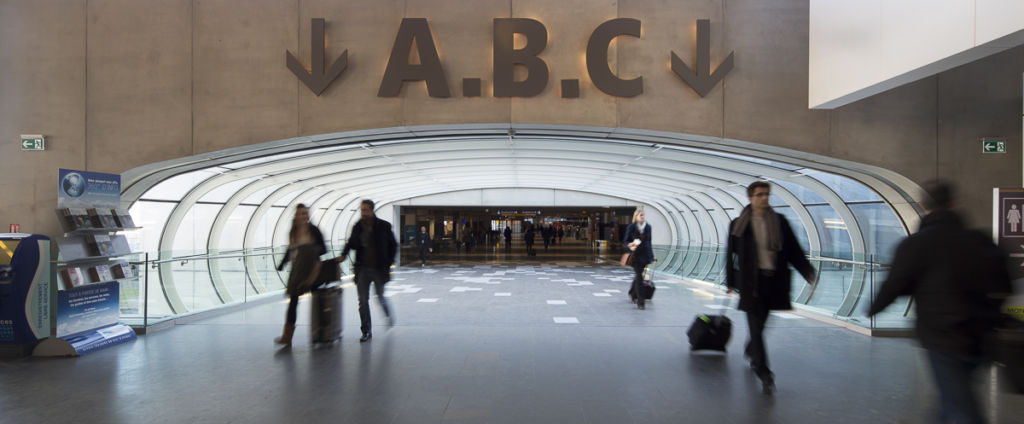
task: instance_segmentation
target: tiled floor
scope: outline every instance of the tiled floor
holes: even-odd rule
[[[638,311],[625,297],[632,271],[625,268],[569,262],[533,260],[512,263],[464,265],[434,262],[427,268],[405,267],[396,272],[387,292],[397,314],[397,325],[390,330],[377,318],[372,342],[359,344],[355,290],[344,291],[344,339],[333,347],[311,347],[308,341],[308,299],[303,299],[294,348],[277,351],[270,341],[280,330],[286,305],[282,300],[150,334],[134,342],[73,359],[0,361],[0,423],[69,422],[156,423],[226,422],[241,423],[315,422],[363,423],[932,423],[935,395],[921,352],[911,340],[871,338],[794,314],[777,313],[770,320],[767,341],[779,392],[766,397],[741,357],[746,330],[743,314],[719,308],[727,299],[677,281],[659,280],[655,298],[645,311]],[[684,332],[699,312],[727,313],[736,325],[728,354],[690,353]],[[993,392],[988,372],[981,387],[987,411],[995,423],[1024,423],[1024,398]],[[375,303],[373,317],[383,318]]]

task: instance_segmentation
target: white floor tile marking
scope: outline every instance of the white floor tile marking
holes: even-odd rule
[[[772,312],[771,314],[780,318],[787,319],[806,319],[803,317],[795,314],[783,312]]]
[[[571,286],[575,287],[582,286],[590,286],[594,285],[593,283],[584,281],[585,282],[569,283],[568,282],[567,286]]]
[[[398,285],[389,283],[389,284],[385,286],[385,297],[391,297],[397,294],[417,293],[423,289],[420,287],[416,287],[412,284]]]
[[[579,324],[579,320],[575,317],[553,317],[554,322],[558,324]]]
[[[604,292],[609,293],[621,293],[621,291],[617,289],[605,289]]]
[[[417,300],[417,302],[422,303],[435,303],[440,299],[434,298],[420,298],[422,299]]]
[[[497,292],[493,294],[496,297],[509,297],[513,294],[509,292]]]
[[[478,288],[457,286],[449,290],[451,292],[463,292],[476,291],[480,291],[483,289],[478,287],[476,287]]]
[[[601,293],[593,293],[593,296],[600,297],[609,297],[613,296],[609,293],[603,292],[599,292]]]
[[[729,306],[713,304],[711,305],[703,305],[706,307],[710,309],[722,310],[725,309],[730,309],[730,307]]]
[[[550,305],[565,305],[568,303],[564,300],[547,300],[547,304]]]

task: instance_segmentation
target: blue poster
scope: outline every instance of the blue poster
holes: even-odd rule
[[[120,196],[121,184],[120,175],[77,170],[59,169],[58,188],[58,208],[92,208],[115,209],[120,207]]]
[[[57,337],[63,338],[67,336],[119,323],[119,283],[115,281],[105,283],[90,284],[72,289],[58,291],[57,302]]]

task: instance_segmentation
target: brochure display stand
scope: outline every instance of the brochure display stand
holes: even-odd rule
[[[119,322],[120,314],[120,283],[125,280],[139,279],[138,267],[124,259],[132,253],[126,238],[118,232],[137,229],[127,211],[117,209],[120,203],[120,175],[114,175],[61,169],[59,176],[60,186],[56,214],[66,235],[56,240],[62,258],[57,265],[57,275],[60,282],[56,298],[56,335],[38,344],[33,356],[77,356],[102,348],[134,340],[136,335],[132,328]]]

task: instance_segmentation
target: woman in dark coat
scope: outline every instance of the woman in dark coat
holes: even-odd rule
[[[275,339],[276,344],[290,346],[297,319],[297,307],[300,295],[311,288],[319,274],[321,265],[320,256],[327,252],[323,236],[319,229],[309,221],[309,212],[307,207],[301,203],[297,205],[291,229],[289,233],[289,244],[287,253],[278,266],[278,271],[282,271],[286,263],[291,262],[292,266],[288,279],[286,291],[290,298],[288,309],[286,315],[286,322],[281,336]]]
[[[640,287],[643,283],[644,279],[644,271],[647,266],[655,261],[651,239],[651,226],[646,223],[643,208],[637,208],[633,215],[632,223],[627,227],[623,241],[624,247],[633,254],[632,266],[635,274],[629,293],[631,298],[635,301],[639,309],[645,309],[645,299],[640,294]]]

